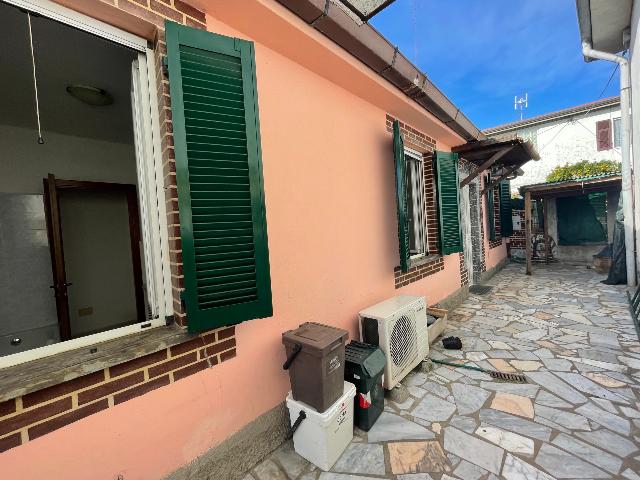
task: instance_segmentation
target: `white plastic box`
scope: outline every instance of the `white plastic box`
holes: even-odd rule
[[[331,406],[323,414],[304,403],[294,400],[290,391],[286,399],[287,406],[289,410],[291,426],[297,420],[301,411],[305,412],[306,416],[293,436],[294,449],[298,454],[312,463],[322,470],[327,471],[332,467],[352,440],[353,434],[354,399],[356,392],[355,385],[344,381],[344,394]]]

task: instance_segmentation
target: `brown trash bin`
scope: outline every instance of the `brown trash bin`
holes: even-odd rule
[[[344,392],[345,343],[349,333],[345,330],[317,323],[308,322],[301,325],[296,329],[282,333],[282,340],[286,350],[287,360],[283,366],[289,373],[293,399],[305,403],[314,408],[319,412],[323,412],[339,399]]]

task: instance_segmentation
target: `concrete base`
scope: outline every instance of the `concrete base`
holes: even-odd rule
[[[209,450],[189,464],[182,467],[165,478],[165,480],[188,480],[192,479],[205,480],[238,480],[244,477],[245,473],[264,459],[287,439],[290,433],[289,414],[284,402],[259,417],[219,445]]]
[[[448,310],[452,310],[463,302],[469,295],[469,286],[463,286],[436,304],[437,308],[442,308]]]
[[[505,267],[510,261],[508,257],[506,257],[502,260],[492,268],[482,273],[480,277],[480,283],[484,283],[488,281],[497,273]]]

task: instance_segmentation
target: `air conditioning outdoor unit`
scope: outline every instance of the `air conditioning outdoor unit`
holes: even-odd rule
[[[400,295],[387,300],[359,312],[360,339],[365,343],[377,345],[381,348],[386,357],[386,362],[384,374],[384,388],[390,390],[423,360],[427,357],[429,350],[425,297],[406,295]]]

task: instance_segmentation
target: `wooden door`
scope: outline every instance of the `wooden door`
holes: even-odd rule
[[[49,244],[51,255],[53,284],[50,287],[54,293],[60,333],[60,339],[63,341],[71,339],[71,332],[69,312],[68,292],[67,289],[71,284],[67,282],[66,276],[59,202],[55,176],[50,174],[43,180],[44,186],[44,199],[45,213]]]

